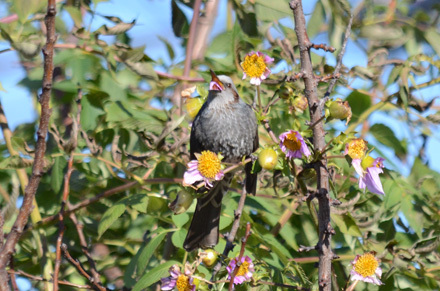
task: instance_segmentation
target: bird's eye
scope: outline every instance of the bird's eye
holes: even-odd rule
[[[229,83],[225,84],[227,85],[227,87],[231,88],[231,84]]]

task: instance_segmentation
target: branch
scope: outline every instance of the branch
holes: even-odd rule
[[[242,239],[242,244],[239,255],[237,259],[237,263],[234,269],[233,271],[232,269],[232,274],[230,280],[229,289],[227,290],[232,291],[233,289],[234,283],[234,279],[241,265],[241,260],[243,256],[245,251],[245,247],[249,236],[250,236],[251,230],[251,224],[248,222],[246,225],[246,230],[245,235]]]
[[[228,235],[226,244],[225,248],[223,252],[223,257],[227,257],[229,252],[234,248],[234,246],[233,242],[235,238],[235,236],[238,230],[241,216],[244,206],[247,194],[247,193],[244,186],[242,192],[237,208],[236,212],[235,210],[234,221],[231,230]],[[212,281],[221,268],[222,263],[220,260],[215,266],[212,273],[211,280]]]
[[[99,272],[97,271],[96,264],[91,255],[88,249],[87,244],[83,230],[83,225],[79,223],[78,219],[74,213],[70,213],[70,218],[75,225],[77,231],[81,246],[83,252],[87,258],[90,266],[92,275],[94,280],[94,282],[101,284],[101,281]]]
[[[339,73],[342,66],[342,62],[343,56],[345,53],[347,43],[351,33],[351,29],[353,18],[353,14],[351,14],[350,17],[349,22],[345,31],[345,35],[343,43],[340,51],[337,57],[337,64],[334,71],[333,76],[338,76],[338,78],[335,78],[331,80],[328,88],[324,96],[325,97],[329,97],[339,77]]]
[[[295,31],[297,36],[300,55],[302,79],[303,79],[305,88],[304,92],[307,97],[312,124],[316,124],[313,128],[313,141],[314,151],[321,154],[325,146],[325,132],[323,126],[323,121],[317,121],[322,117],[324,102],[320,102],[317,93],[317,81],[314,74],[311,61],[310,50],[312,46],[308,37],[306,29],[306,23],[301,1],[299,0],[290,0],[290,8],[292,9],[295,22]],[[329,191],[329,180],[328,173],[326,169],[326,163],[325,155],[322,153],[322,161],[315,163],[315,170],[317,174],[317,196],[319,204],[318,220],[319,238],[317,246],[317,250],[319,254],[319,290],[331,291],[331,282],[332,278],[331,273],[331,262],[333,258],[333,253],[331,249],[331,238],[333,231],[330,224],[330,200],[328,195]]]
[[[192,53],[192,59],[199,60],[203,60],[205,51],[206,51],[207,43],[211,31],[217,16],[218,4],[219,0],[206,0],[204,7],[204,11],[198,19],[197,23],[196,32],[197,38],[193,46]]]
[[[62,244],[61,249],[62,249],[67,260],[74,266],[75,266],[82,276],[83,276],[88,280],[89,280],[92,285],[92,288],[95,290],[102,291],[106,291],[107,289],[99,282],[95,282],[93,277],[89,275],[82,265],[79,261],[78,259],[74,259],[70,254],[68,251],[67,246],[66,244]]]
[[[35,281],[49,282],[51,282],[41,277],[30,274],[20,270],[14,271],[16,270],[9,269],[8,272],[9,274],[13,274],[23,276]],[[92,287],[88,285],[82,285],[71,283],[72,282],[64,281],[60,280],[59,283],[60,285],[64,285],[74,287],[80,289],[92,289]]]
[[[68,159],[67,171],[64,177],[64,185],[61,206],[58,216],[59,218],[59,234],[57,239],[56,248],[56,256],[54,272],[53,279],[53,290],[58,291],[58,281],[59,273],[61,262],[61,247],[64,233],[65,229],[64,221],[65,207],[68,203],[68,198],[70,191],[70,181],[71,175],[73,171],[73,163],[74,157],[73,153],[77,146],[78,135],[80,123],[81,107],[82,91],[80,90],[78,91],[77,108],[77,116],[73,123],[72,134],[69,143],[69,149],[71,153],[69,160]]]
[[[5,269],[11,257],[17,243],[27,222],[32,209],[32,203],[42,176],[44,168],[44,156],[46,149],[46,139],[51,111],[49,104],[52,86],[53,66],[53,58],[55,38],[55,19],[56,11],[55,0],[48,0],[47,12],[45,20],[47,31],[47,38],[45,47],[43,48],[44,62],[44,74],[43,78],[42,93],[39,100],[41,105],[41,111],[40,124],[37,133],[37,139],[34,163],[31,177],[24,193],[23,203],[18,215],[3,247],[0,252],[0,281],[7,281],[7,273]]]

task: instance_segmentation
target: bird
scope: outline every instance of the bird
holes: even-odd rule
[[[243,157],[249,157],[259,147],[258,128],[256,116],[251,106],[241,99],[231,78],[225,75],[217,75],[210,69],[212,79],[208,96],[192,123],[190,138],[190,160],[196,160],[195,154],[207,150],[223,156],[222,162],[235,163],[242,161]],[[225,174],[222,180],[216,182],[208,192],[197,199],[197,205],[183,246],[185,250],[189,252],[199,248],[205,249],[212,248],[219,242],[219,223],[223,196],[227,193],[234,174],[229,172]],[[252,163],[246,163],[245,168],[245,186],[246,192],[255,195],[257,184],[257,175],[252,172]]]

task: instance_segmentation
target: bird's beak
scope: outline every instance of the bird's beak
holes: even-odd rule
[[[224,84],[222,83],[214,72],[215,71],[211,70],[210,71],[212,78],[211,82],[210,83],[209,89],[212,90],[219,91],[223,91],[225,88]]]

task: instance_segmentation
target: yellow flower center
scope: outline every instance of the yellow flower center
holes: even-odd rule
[[[367,147],[367,143],[365,140],[361,139],[355,139],[351,141],[350,141],[348,145],[348,155],[353,159],[362,159],[364,156],[368,148]]]
[[[287,134],[283,143],[285,147],[292,151],[296,151],[300,149],[301,147],[301,141],[297,138],[296,133],[291,133]]]
[[[189,291],[192,289],[190,283],[189,284],[189,279],[186,275],[180,274],[182,275],[179,275],[176,281],[176,287],[178,291]]]
[[[240,266],[236,274],[236,276],[243,276],[248,273],[249,262],[245,261],[240,265]]]
[[[360,257],[359,258],[355,264],[354,269],[357,273],[364,277],[373,276],[379,264],[377,260],[374,256],[374,255],[370,253],[366,253]]]
[[[259,56],[256,54],[252,54],[254,55],[247,55],[241,65],[245,73],[252,78],[253,77],[258,77],[262,76],[266,69],[266,65],[264,61],[264,56]]]
[[[198,169],[201,174],[205,177],[209,179],[214,179],[216,175],[220,172],[221,168],[221,162],[217,154],[214,153],[210,151],[203,151],[199,157],[198,158]]]

